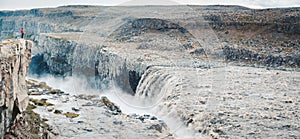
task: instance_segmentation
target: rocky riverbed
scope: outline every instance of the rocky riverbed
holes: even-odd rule
[[[38,45],[32,49],[33,55],[29,70],[28,86],[30,97],[30,105],[50,127],[51,131],[59,138],[192,138],[299,138],[299,86],[300,82],[299,65],[299,8],[265,9],[259,10],[236,6],[158,6],[112,7],[90,6],[65,6],[57,8],[36,9],[25,11],[10,11],[0,12],[1,39],[6,38],[13,38],[17,36],[14,30],[20,28],[21,23],[29,30],[28,37]]]
[[[300,120],[298,116],[300,111],[298,106],[300,102],[299,93],[300,74],[298,72],[261,69],[248,67],[229,66],[207,69],[179,68],[157,67],[148,72],[161,72],[168,71],[169,76],[179,76],[175,78],[168,78],[174,83],[166,84],[161,88],[169,89],[169,92],[160,91],[158,94],[147,94],[139,89],[143,84],[137,88],[138,95],[127,98],[115,88],[107,92],[101,92],[94,90],[76,89],[76,84],[72,86],[77,92],[71,93],[49,87],[43,82],[39,84],[37,81],[29,80],[31,85],[29,85],[31,102],[46,100],[44,105],[37,103],[39,106],[34,110],[44,118],[49,119],[48,123],[61,138],[70,137],[86,137],[95,138],[101,136],[105,138],[121,138],[125,137],[132,138],[138,137],[155,138],[197,138],[201,137],[226,138],[236,137],[257,138],[266,138],[271,136],[281,138],[297,138],[300,134],[299,125],[295,124]],[[50,84],[61,84],[58,86],[70,91],[73,89],[61,87],[65,85],[70,85],[66,79],[65,84],[60,80],[54,78],[50,79],[43,78]],[[132,113],[123,113],[122,107],[127,112],[126,107],[132,107]],[[125,103],[120,102],[114,95],[120,96]],[[107,99],[112,98],[112,102]],[[158,84],[152,84],[154,87]],[[161,83],[162,81],[156,80]]]
[[[165,122],[152,115],[146,114],[142,115],[122,113],[122,110],[115,104],[108,99],[105,95],[100,92],[89,92],[80,92],[83,94],[78,94],[78,92],[65,92],[61,90],[50,87],[44,82],[40,82],[30,79],[27,80],[30,99],[30,105],[36,107],[32,110],[36,112],[51,126],[51,130],[57,135],[57,138],[108,138],[161,138],[175,138],[175,135],[171,133]]]

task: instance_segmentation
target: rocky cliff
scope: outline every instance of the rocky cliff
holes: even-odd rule
[[[28,97],[27,92],[26,81],[25,81],[29,64],[31,60],[31,49],[33,45],[33,42],[26,40],[21,39],[19,40],[9,40],[0,42],[0,59],[1,63],[0,88],[0,114],[1,112],[0,121],[0,134],[3,138],[4,133],[8,131],[9,129],[20,115],[26,108],[28,104]]]
[[[42,34],[39,43],[40,54],[49,66],[51,74],[56,74],[55,70],[63,73],[57,75],[71,76],[79,76],[81,80],[86,79],[95,83],[96,87],[106,86],[113,89],[114,94],[119,86],[123,92],[135,95],[129,98],[122,97],[122,94],[118,94],[126,104],[139,109],[154,111],[158,118],[162,117],[166,117],[168,127],[174,132],[187,128],[187,133],[193,138],[230,138],[234,137],[253,138],[266,138],[271,136],[275,138],[295,138],[299,137],[299,126],[293,121],[298,121],[299,106],[299,72],[272,70],[267,70],[263,68],[229,66],[223,63],[212,60],[206,61],[202,59],[195,58],[187,52],[188,50],[183,51],[154,49],[150,48],[140,49],[136,44],[129,42],[106,42],[86,43],[94,41],[91,39],[83,38],[80,40],[73,39],[74,34]],[[79,35],[89,35],[87,34],[76,34]],[[186,138],[180,136],[177,138]],[[100,89],[99,92],[104,91]]]
[[[86,37],[94,37],[92,40],[96,38],[101,38],[100,42],[108,39],[138,43],[138,48],[143,49],[152,49],[171,50],[178,49],[183,51],[187,48],[200,49],[201,54],[209,55],[213,56],[217,55],[222,58],[234,63],[245,63],[248,65],[278,67],[287,67],[292,68],[299,67],[299,30],[300,26],[299,19],[299,8],[264,9],[260,10],[252,9],[236,6],[197,6],[155,7],[148,6],[140,7],[122,7],[80,6],[63,6],[65,7],[26,10],[22,11],[0,11],[0,39],[13,38],[19,37],[21,27],[25,27],[26,36],[37,42],[39,41],[40,34],[47,33],[84,33]],[[159,34],[165,37],[152,37]],[[93,36],[88,36],[87,33],[93,33]],[[85,38],[80,35],[79,40]]]
[[[30,74],[39,74],[48,73],[64,77],[72,75],[77,76],[88,77],[87,82],[91,82],[97,88],[106,88],[111,84],[116,84],[131,94],[135,93],[138,83],[147,67],[155,65],[172,66],[183,66],[179,63],[166,51],[178,53],[181,57],[185,57],[190,59],[197,58],[203,59],[204,58],[212,59],[216,57],[222,60],[224,59],[235,64],[261,67],[262,66],[288,68],[297,68],[300,66],[298,32],[299,23],[286,20],[286,16],[291,16],[292,19],[299,17],[298,8],[256,10],[235,6],[178,6],[174,8],[166,7],[153,7],[149,6],[141,7],[118,7],[120,8],[108,7],[68,6],[51,9],[36,9],[37,14],[23,14],[27,16],[31,16],[39,22],[42,18],[54,25],[59,24],[61,30],[40,33],[34,38],[39,47],[39,52],[33,57],[33,61],[30,67]],[[2,21],[21,16],[7,13],[3,15],[8,17]],[[159,14],[150,12],[152,10],[157,10]],[[76,28],[81,31],[71,31]],[[49,20],[51,16],[55,20]],[[118,48],[109,49],[115,46]],[[142,8],[145,12],[140,12]],[[62,20],[67,21],[62,24]],[[156,58],[160,60],[152,60]]]
[[[122,89],[133,95],[138,84],[139,80],[147,66],[147,64],[138,62],[138,59],[126,57],[125,55],[121,55],[117,52],[110,52],[105,44],[93,45],[88,45],[77,41],[71,40],[66,39],[55,34],[42,34],[38,40],[39,44],[39,49],[41,52],[34,56],[29,70],[29,74],[41,75],[44,73],[48,73],[53,75],[65,77],[70,76],[80,77],[82,80],[86,80],[93,87],[100,89],[105,89],[110,87],[115,84],[116,84]]]
[[[299,126],[293,121],[299,121],[299,85],[299,72],[290,72],[299,70],[299,24],[298,20],[300,8],[255,10],[234,6],[180,6],[170,7],[166,6],[122,7],[105,7],[69,6],[51,9],[37,9],[34,13],[10,12],[2,12],[3,27],[9,30],[10,20],[23,16],[32,17],[37,22],[47,21],[56,29],[40,32],[34,38],[38,46],[33,61],[30,66],[30,73],[40,75],[47,73],[57,76],[74,76],[101,92],[105,89],[112,88],[115,93],[120,87],[123,94],[131,94],[130,99],[122,98],[131,106],[157,112],[158,117],[174,118],[167,123],[174,132],[182,127],[192,129],[191,136],[195,138],[205,136],[209,136],[213,138],[230,138],[234,137],[257,138],[273,137],[278,138],[299,137]],[[248,65],[291,68],[289,71],[284,71],[250,67]],[[234,66],[238,62],[247,66],[243,67]],[[234,61],[233,65],[224,62]],[[62,127],[67,131],[70,127]],[[97,125],[94,130],[98,130]]]

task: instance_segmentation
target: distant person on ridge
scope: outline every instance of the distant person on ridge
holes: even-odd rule
[[[23,27],[21,30],[21,38],[24,38],[24,34],[25,34]]]

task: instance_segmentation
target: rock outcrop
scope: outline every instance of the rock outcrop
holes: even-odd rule
[[[43,135],[38,137],[32,136],[25,136],[25,138],[69,138],[67,137],[76,138],[140,138],[142,137],[147,139],[158,138],[173,139],[177,136],[173,134],[167,126],[165,122],[157,118],[157,117],[145,114],[140,115],[136,114],[128,114],[121,112],[120,105],[115,103],[110,100],[111,94],[118,92],[110,92],[107,96],[94,92],[87,91],[82,94],[74,94],[68,91],[64,92],[47,85],[45,82],[40,82],[30,79],[28,81],[28,85],[30,92],[30,103],[28,107],[32,107],[35,112],[39,113],[43,121],[46,121],[51,126],[46,126],[42,124],[42,128],[39,128],[39,123],[43,123],[36,120],[33,121],[35,126],[34,131],[38,130],[42,131]],[[51,101],[54,105],[48,105]],[[44,132],[47,128],[49,132]],[[50,136],[54,133],[56,136]],[[69,81],[74,80],[74,78],[69,80]]]
[[[139,63],[137,59],[129,59],[124,56],[117,53],[109,52],[107,46],[103,45],[99,46],[91,46],[74,41],[70,40],[66,40],[62,38],[58,38],[54,35],[41,35],[39,41],[39,47],[43,52],[39,53],[39,55],[35,55],[29,69],[29,73],[37,75],[41,75],[43,73],[49,73],[53,75],[65,77],[68,76],[75,76],[79,77],[83,80],[87,79],[86,80],[90,85],[99,89],[103,89],[111,87],[115,83],[122,89],[131,94],[134,94],[135,90],[142,75],[147,66],[148,65]]]
[[[109,36],[113,38],[114,39],[120,41],[129,41],[133,42],[137,40],[132,39],[136,36],[140,36],[144,35],[148,33],[159,34],[164,34],[169,37],[173,40],[180,40],[180,46],[176,49],[189,49],[196,48],[200,47],[200,46],[199,42],[197,42],[195,37],[185,28],[173,22],[165,20],[154,18],[140,18],[138,19],[130,19],[125,24],[121,26],[114,32]],[[139,46],[139,49],[147,48],[150,46]],[[151,37],[148,35],[146,35],[148,40],[142,40],[144,41],[148,41]],[[171,49],[169,50],[173,50],[175,49]],[[141,40],[138,41],[141,42]],[[156,38],[151,38],[154,39]]]
[[[240,48],[241,49],[235,48],[233,48],[229,46],[225,46],[223,49],[223,52],[225,56],[225,59],[229,61],[248,62],[247,64],[249,65],[251,64],[255,65],[256,64],[265,65],[271,67],[277,67],[282,66],[295,68],[296,67],[300,67],[300,55],[286,55],[280,56],[282,55],[267,54],[263,54],[252,51],[246,49]]]
[[[18,118],[20,113],[22,113],[26,108],[28,104],[28,98],[25,78],[26,78],[28,68],[31,58],[31,49],[33,45],[33,42],[23,39],[18,40],[9,40],[0,42],[0,65],[1,65],[0,84],[0,136],[3,137],[4,133],[9,130],[9,129],[14,123]]]
[[[116,40],[124,42],[138,43],[137,48],[142,50],[147,49],[177,51],[184,51],[187,49],[197,49],[202,51],[198,55],[207,57],[217,55],[222,58],[226,57],[227,61],[236,61],[246,63],[259,64],[263,66],[280,67],[299,67],[299,33],[300,25],[298,21],[300,16],[299,7],[291,8],[265,9],[258,10],[235,6],[179,6],[172,8],[166,6],[156,7],[125,7],[120,8],[91,6],[66,6],[62,7],[45,9],[37,9],[18,11],[4,11],[0,12],[0,39],[16,38],[20,35],[19,30],[23,27],[25,28],[26,36],[39,43],[40,39],[42,33],[96,33],[91,36],[83,35],[87,37],[93,37]],[[259,57],[253,56],[243,55],[225,47],[226,51],[222,51],[225,45],[232,46],[239,46],[238,50],[243,51],[250,51],[260,56]],[[52,59],[64,63],[68,64],[72,61],[62,61],[68,55],[62,55],[60,59]],[[250,59],[257,59],[261,56],[267,59],[260,62],[254,62]],[[51,72],[51,68],[45,62],[41,64]],[[56,71],[59,75],[64,74],[64,71]],[[85,38],[80,35],[79,40]],[[153,11],[157,11],[152,13],[144,11]],[[197,50],[191,54],[196,54]],[[33,58],[38,60],[38,57]],[[68,40],[63,41],[68,42]]]
[[[293,72],[259,69],[252,67],[241,67],[224,64],[223,58],[228,61],[239,62],[246,65],[291,68],[295,71],[299,71],[299,23],[295,23],[299,16],[299,8],[283,9],[253,10],[245,8],[228,6],[191,6],[193,10],[188,7],[122,7],[115,9],[108,7],[75,7],[70,6],[53,9],[45,9],[33,11],[37,21],[43,19],[47,20],[52,19],[48,24],[61,25],[38,35],[37,43],[39,52],[35,55],[31,70],[34,74],[48,73],[59,76],[75,76],[100,90],[110,88],[135,95],[126,101],[132,103],[133,107],[157,110],[158,118],[162,117],[173,118],[170,122],[166,122],[172,131],[176,132],[176,130],[182,127],[192,130],[191,137],[208,136],[214,138],[230,138],[234,137],[257,138],[264,138],[272,136],[273,138],[288,137],[295,138],[299,137],[299,126],[293,123],[298,122],[299,108],[299,86],[299,72],[291,73]],[[99,118],[114,118],[122,115],[119,111],[125,112],[125,109],[116,107],[106,99],[102,99],[103,105],[96,111]],[[14,17],[7,12],[8,19],[0,18],[0,27],[6,31],[15,30],[15,23],[8,21],[21,16],[21,12],[16,12]],[[99,107],[92,102],[82,105],[83,109],[75,108],[71,111],[81,111],[80,116],[74,115],[70,117],[90,117],[90,113],[82,112],[90,106]],[[93,132],[97,130],[105,131],[107,124],[98,124],[95,129],[85,128],[78,132]],[[164,124],[157,123],[146,128],[160,132],[164,131]],[[78,128],[70,124],[60,129],[61,133],[69,132],[74,135],[72,128]],[[121,125],[122,121],[113,119],[108,129],[115,130],[116,125]],[[199,44],[199,49],[193,44],[195,39]],[[137,118],[143,122],[146,116]],[[80,119],[77,124],[84,124]],[[142,12],[145,11],[153,11],[154,8],[156,12]],[[115,116],[107,115],[107,111]],[[205,58],[199,57],[205,54]],[[134,99],[138,99],[136,105]],[[64,99],[64,103],[69,99]]]

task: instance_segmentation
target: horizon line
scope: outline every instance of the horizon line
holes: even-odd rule
[[[181,4],[177,3],[179,4],[167,4],[157,5],[153,4],[139,5],[121,5],[123,4],[115,5],[99,5],[81,4],[74,4],[62,5],[52,6],[48,6],[42,7],[44,6],[38,7],[21,8],[13,9],[0,9],[0,11],[21,11],[25,10],[40,9],[58,8],[60,7],[77,6],[83,6],[100,7],[135,7],[152,6],[235,6],[247,8],[252,9],[274,9],[291,8],[300,8],[300,5],[291,6],[287,6],[271,7],[259,7],[249,6],[241,5],[235,4],[237,5],[231,4]]]

